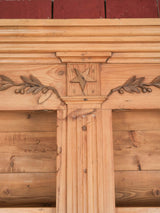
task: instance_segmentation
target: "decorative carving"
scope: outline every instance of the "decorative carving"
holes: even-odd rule
[[[85,95],[84,90],[87,82],[95,82],[97,81],[88,76],[90,71],[90,69],[88,69],[82,73],[78,70],[74,68],[74,69],[76,76],[76,77],[69,82],[74,83],[79,83],[82,91],[83,95]]]
[[[107,101],[110,96],[115,92],[119,92],[121,94],[125,93],[123,92],[134,93],[141,93],[141,92],[145,93],[150,92],[148,93],[152,92],[152,89],[149,87],[153,86],[159,88],[160,88],[160,76],[158,76],[155,78],[149,83],[144,83],[145,77],[136,78],[138,77],[134,76],[132,76],[134,77],[129,78],[124,84],[113,89],[111,89],[111,90],[106,97],[104,101],[104,102]]]
[[[54,87],[48,86],[42,84],[39,79],[32,75],[28,76],[30,77],[20,76],[22,83],[17,83],[8,77],[4,75],[0,75],[0,91],[3,91],[8,89],[12,87],[18,87],[20,88],[16,88],[15,91],[16,94],[30,94],[32,93],[33,95],[40,94],[38,93],[47,94],[50,90],[51,92],[47,98],[42,101],[40,101],[41,96],[38,100],[38,104],[41,104],[47,101],[52,95],[53,94],[55,94],[59,100],[63,103],[65,103],[62,99],[58,92]]]

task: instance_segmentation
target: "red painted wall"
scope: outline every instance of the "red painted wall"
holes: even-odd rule
[[[158,1],[156,0],[107,0],[106,8],[107,18],[157,18],[158,16]]]
[[[33,19],[40,18],[44,19],[53,18],[96,18],[111,18],[155,18],[160,17],[160,4],[160,0],[106,0],[106,9],[104,5],[105,0],[54,0],[54,7],[52,7],[52,0],[0,0],[0,18],[28,18]],[[107,11],[105,15],[105,10]]]
[[[23,18],[38,19],[38,18],[47,19],[52,17],[51,2],[52,4],[51,0],[0,0],[0,18],[8,18],[12,19],[16,18],[19,19]]]
[[[53,14],[54,18],[76,18],[104,18],[105,16],[104,0],[54,0],[54,9]]]

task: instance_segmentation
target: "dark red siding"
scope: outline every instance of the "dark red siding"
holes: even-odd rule
[[[106,8],[107,18],[156,18],[158,17],[157,0],[107,0],[106,3]]]
[[[23,18],[38,19],[38,18],[45,19],[51,18],[52,14],[51,5],[52,0],[0,0],[0,18],[4,18],[17,19]]]
[[[103,18],[105,17],[104,6],[104,0],[54,0],[54,10],[53,14],[54,18],[66,18]]]

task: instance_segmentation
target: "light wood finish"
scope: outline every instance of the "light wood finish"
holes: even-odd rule
[[[118,208],[116,209],[116,213],[159,213],[160,212],[160,208],[156,207],[158,208]]]
[[[115,165],[115,170],[143,170],[160,170],[160,153],[159,146],[160,130],[155,131],[151,130],[150,131],[136,130],[131,130],[127,131],[115,131],[113,135],[114,135],[114,143]]]
[[[94,20],[80,20],[75,20],[0,20],[0,64],[6,63],[15,64],[27,63],[36,64],[51,64],[63,62],[86,62],[131,63],[159,63],[160,59],[153,55],[160,52],[159,38],[160,32],[160,28],[159,19],[120,19],[114,20],[108,19]],[[144,54],[143,59],[139,60],[139,58],[135,55],[140,54]],[[79,57],[75,54],[73,57],[72,52],[80,52]],[[134,56],[128,56],[134,52]],[[151,54],[149,55],[145,57],[145,54]],[[83,52],[83,57],[81,54]],[[120,59],[118,54],[120,54]]]
[[[124,131],[135,130],[140,131],[138,130],[147,131],[152,131],[160,130],[160,109],[148,110],[144,110],[140,109],[142,110],[114,110],[113,113],[113,130],[116,131]]]
[[[159,186],[160,182],[160,171],[118,171],[116,172],[115,173],[115,178],[116,198],[116,204],[119,208],[119,206],[124,207],[130,206],[131,207],[141,207],[146,206],[155,207],[159,207],[159,202],[160,196],[159,194],[160,190]]]
[[[160,53],[158,52],[143,52],[139,53],[135,52],[136,53],[114,53],[113,52],[112,57],[110,57],[107,62],[107,63],[116,64],[130,64],[128,63],[134,64],[132,63],[141,64],[159,64],[160,62]],[[142,40],[141,42],[143,42]]]
[[[5,213],[3,212],[8,213],[56,213],[56,208],[0,208],[0,213]]]
[[[56,196],[55,198],[56,192],[56,187],[55,178],[56,174],[52,173],[24,173],[22,174],[18,173],[16,174],[0,174],[0,183],[1,187],[0,196],[1,196],[0,205],[2,207],[12,207],[17,206],[22,207],[27,206],[29,207],[36,206],[34,207],[47,205],[50,206],[54,206],[55,204]]]
[[[13,209],[9,208],[1,208],[0,211],[0,213],[3,213],[5,210],[5,213],[26,213],[30,212],[31,213],[54,213],[56,212],[56,208],[11,208]],[[158,208],[116,208],[116,213],[159,213],[160,209]]]
[[[93,19],[95,20],[89,19],[67,19],[59,20],[61,19],[48,20],[40,19],[42,20],[21,19],[22,20],[16,19],[9,19],[11,20],[5,19],[1,20],[0,25],[1,26],[7,26],[5,27],[11,26],[15,26],[18,22],[20,26],[45,26],[43,25],[50,26],[69,26],[67,25],[76,26],[74,27],[79,26],[107,26],[111,25],[116,26],[118,25],[123,26],[123,25],[130,26],[150,26],[148,25],[159,26],[160,24],[159,20],[158,18],[150,19],[152,18],[138,19],[134,19],[130,18],[132,19]]]
[[[93,62],[97,63],[98,62],[105,63],[112,55],[112,53],[110,52],[57,52],[56,55],[60,58],[62,62],[72,63],[73,62],[77,62],[81,63],[79,62],[85,63],[90,62],[94,63]],[[80,37],[79,40],[81,40]],[[88,40],[89,42],[89,39]],[[73,40],[72,41],[73,43]]]
[[[37,77],[42,83],[49,86],[53,86],[57,89],[61,96],[66,96],[66,66],[64,65],[26,65],[11,65],[5,64],[0,66],[0,73],[1,75],[5,75],[9,77],[19,83],[23,81],[20,78],[21,75],[26,76],[33,75]],[[60,108],[62,106],[60,100],[56,98],[54,94],[49,100],[42,104],[38,104],[37,101],[40,95],[35,95],[27,94],[23,95],[17,94],[14,93],[15,89],[16,88],[12,88],[5,91],[1,91],[0,94],[0,100],[4,100],[0,102],[0,110],[44,110],[51,109],[51,110]],[[43,97],[45,96],[44,94]]]
[[[86,113],[84,110],[84,115],[81,116],[77,110],[77,115],[70,115],[68,119],[67,128],[68,126],[67,155],[67,208],[69,212],[93,212],[98,213],[105,212],[114,213],[115,211],[114,181],[113,164],[112,130],[111,115],[111,111],[109,110],[103,111],[99,110],[89,115],[85,114]],[[71,106],[69,113],[70,114],[73,110]],[[101,140],[101,146],[98,145]]]
[[[141,171],[148,170],[146,171],[153,170],[160,170],[159,157],[160,153],[159,152],[159,142],[160,120],[160,110],[130,110],[128,111],[117,111],[113,112],[113,134],[114,144],[115,170],[117,171],[126,170],[124,171],[143,170]]]
[[[32,111],[0,111],[0,189],[0,198],[1,196],[0,205],[2,207],[35,206],[51,206],[55,205],[56,199],[56,154],[57,150],[56,141],[56,112]]]
[[[160,181],[159,176],[160,169],[159,158],[159,141],[160,119],[160,110],[134,110],[122,111],[118,110],[113,113],[113,131],[114,149],[115,169],[116,191],[116,202],[117,206],[132,206],[136,207],[137,206],[141,207],[146,206],[159,206],[159,185]]]
[[[26,213],[30,212],[31,213],[54,213],[56,212],[56,208],[11,208],[13,209],[9,208],[1,208],[0,211],[0,213],[3,213],[5,210],[5,213]],[[158,208],[116,208],[116,213],[159,213],[160,209]]]
[[[49,206],[57,208],[22,209],[24,212],[35,213],[41,212],[48,213],[54,212],[59,213],[127,213],[158,212],[160,208],[115,208],[115,199],[117,206],[159,206],[159,131],[158,110],[142,114],[144,109],[158,109],[160,105],[159,99],[160,89],[152,88],[153,92],[149,94],[114,94],[103,104],[104,99],[111,89],[123,84],[127,79],[134,75],[138,77],[145,77],[147,83],[160,74],[160,19],[103,20],[0,20],[0,74],[5,75],[20,83],[20,75],[28,76],[31,74],[37,77],[44,84],[55,87],[66,104],[64,105],[53,95],[48,101],[42,104],[37,103],[38,96],[14,94],[14,88],[0,93],[0,109],[8,112],[0,112],[0,169],[0,187],[0,206],[18,206],[25,207]],[[75,75],[74,68],[78,69],[82,74],[86,69],[90,69],[89,75],[96,82],[87,82],[84,92],[86,96],[82,93],[79,85],[71,83]],[[114,113],[113,122],[115,164],[115,185],[114,178],[113,145],[112,138],[112,109],[143,109],[139,112],[133,112],[132,116],[126,112],[122,115]],[[43,115],[42,111],[33,113],[33,110],[57,110],[57,113]],[[116,184],[116,200],[115,197],[115,186]],[[150,121],[151,115],[154,119]],[[17,208],[12,210],[18,212]],[[127,145],[130,139],[131,144]],[[32,109],[32,113],[27,111]]]
[[[35,132],[56,132],[56,120],[57,114],[56,116],[56,111],[0,111],[0,132],[5,132],[16,133],[21,132],[25,133],[30,132],[28,133]]]
[[[148,65],[142,64],[102,64],[101,71],[101,91],[103,96],[108,94],[110,91],[112,89],[122,85],[131,77],[135,75],[138,77],[145,77],[145,82],[150,83],[153,79],[159,75],[160,75],[160,65],[158,64],[146,64]],[[140,93],[142,94],[133,93],[131,94],[126,92],[122,95],[117,92],[112,95],[103,105],[104,108],[121,109],[158,109],[160,104],[159,101],[159,96],[160,92],[159,88],[152,87],[153,92],[149,93]]]
[[[56,208],[11,208],[13,209],[9,208],[1,208],[0,211],[0,213],[3,213],[5,210],[5,213],[26,213],[30,212],[31,213],[54,213],[56,212]],[[116,208],[116,213],[159,213],[160,209],[158,208]]]
[[[90,96],[96,96],[100,95],[100,69],[99,64],[95,63],[91,64],[89,63],[85,63],[87,64],[68,64],[67,67],[67,77],[68,75],[67,82],[67,95],[70,96],[83,96],[83,93],[79,83],[71,83],[71,82],[76,76],[75,70],[73,69],[77,69],[80,73],[82,76],[87,77],[83,74],[86,73],[88,70],[88,75],[86,75],[94,81],[92,82],[86,82],[86,85],[84,91],[85,95]]]
[[[66,133],[67,127],[67,122],[66,120],[67,114],[66,110],[58,110],[57,115],[57,166],[56,185],[56,213],[67,212],[67,166],[66,168],[67,162],[67,131]]]
[[[56,170],[56,133],[52,132],[16,132],[12,133],[4,132],[0,132],[0,173],[14,173],[37,172],[55,172]],[[23,125],[23,123],[20,124]]]

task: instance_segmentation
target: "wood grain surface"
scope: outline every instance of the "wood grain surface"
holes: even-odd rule
[[[159,206],[160,178],[160,163],[159,155],[160,145],[159,141],[160,135],[160,110],[134,110],[122,111],[118,110],[113,112],[113,130],[114,152],[115,174],[115,178],[116,186],[115,184],[116,196],[116,206],[127,207],[127,206],[134,207],[150,207]],[[132,212],[131,208],[128,212]]]
[[[36,206],[55,206],[56,200],[56,158],[57,154],[56,135],[56,112],[32,111],[0,111],[0,182],[0,207],[20,207],[29,206],[27,207]]]

